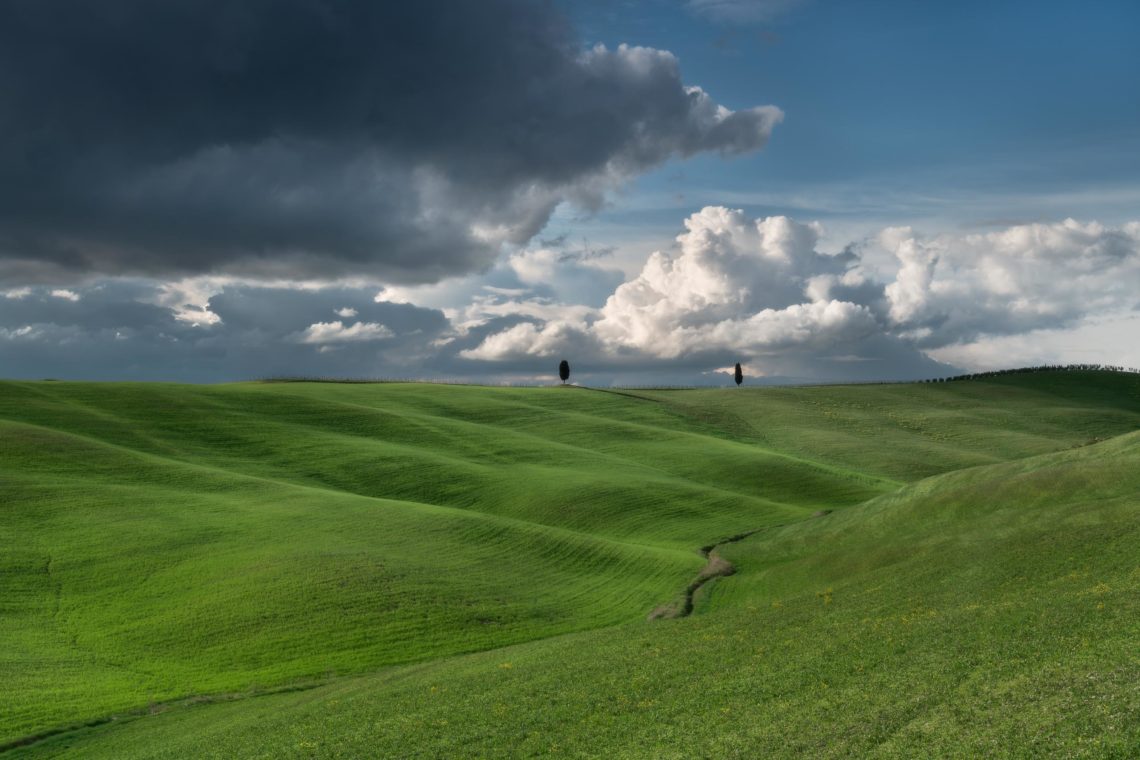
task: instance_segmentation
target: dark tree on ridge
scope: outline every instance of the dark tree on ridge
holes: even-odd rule
[[[564,384],[569,379],[570,373],[570,367],[567,360],[563,359],[559,365],[559,377]]]
[[[734,373],[734,379],[737,386],[741,385],[743,380],[743,375],[742,368],[740,363],[736,363]]]

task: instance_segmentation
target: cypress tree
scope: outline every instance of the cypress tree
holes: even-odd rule
[[[564,385],[569,378],[570,374],[570,367],[567,360],[563,359],[559,365],[559,377]]]
[[[736,363],[734,373],[734,379],[737,386],[741,385],[743,380],[743,375],[742,368],[740,363]]]

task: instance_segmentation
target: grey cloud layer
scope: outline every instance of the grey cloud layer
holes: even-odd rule
[[[87,3],[64,0],[13,0],[0,5],[0,276],[8,282],[53,281],[79,273],[159,275],[219,271],[262,277],[334,277],[348,273],[370,274],[394,282],[427,282],[488,265],[504,242],[524,243],[542,228],[555,206],[566,199],[590,206],[615,184],[673,157],[708,151],[735,153],[760,148],[782,114],[772,106],[729,112],[698,88],[683,85],[676,58],[665,51],[628,47],[582,49],[552,5],[515,0],[395,3],[360,0],[181,0]]]
[[[233,285],[209,298],[208,311],[219,319],[212,325],[193,325],[184,309],[180,320],[170,306],[158,306],[162,289],[154,282],[115,279],[76,289],[77,301],[51,295],[48,288],[26,288],[0,295],[0,377],[209,381],[239,380],[288,375],[355,377],[420,376],[432,340],[450,329],[445,316],[437,310],[374,301],[375,289],[333,288],[318,291]],[[351,308],[357,313],[348,319],[336,312]]]
[[[944,375],[955,370],[931,359],[928,353],[984,339],[1087,324],[1090,317],[1135,313],[1140,291],[1140,222],[1116,228],[1073,221],[1015,226],[983,234],[925,237],[908,228],[892,228],[834,255],[818,251],[819,227],[783,217],[752,218],[740,211],[711,206],[689,216],[675,250],[653,254],[638,274],[626,280],[601,257],[552,246],[516,252],[486,274],[429,287],[371,288],[255,287],[234,282],[167,282],[115,279],[73,288],[23,287],[0,291],[0,376],[226,380],[282,375],[548,381],[561,357],[570,358],[577,378],[593,383],[693,383],[727,381],[718,371],[742,360],[747,376],[789,381],[908,379]],[[863,263],[871,247],[893,255],[897,264],[887,276],[874,275]],[[434,299],[439,308],[414,306]]]

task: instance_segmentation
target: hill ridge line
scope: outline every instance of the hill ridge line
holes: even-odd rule
[[[571,417],[603,421],[609,424],[682,436],[690,436],[698,440],[714,440],[721,444],[749,450],[756,453],[790,461],[828,473],[863,481],[898,486],[904,483],[884,476],[866,473],[804,457],[765,446],[758,443],[717,436],[697,429],[675,429],[627,420],[616,420],[596,414],[570,409],[553,410],[523,401],[516,401],[517,405],[548,414],[554,413]],[[579,451],[595,452],[588,448],[553,440],[537,434],[508,428],[511,433]],[[337,399],[324,402],[333,404],[379,411],[385,411],[363,404],[357,404]],[[478,427],[489,426],[500,430],[504,428],[493,423],[478,423],[446,417],[450,421]],[[397,416],[408,417],[443,418],[442,416],[423,413],[412,415],[401,412],[388,412]],[[618,456],[623,461],[629,461],[638,466],[661,471],[656,467]],[[692,419],[684,414],[675,415],[692,425]],[[643,399],[652,401],[669,406],[667,402],[655,399]],[[613,393],[612,395],[630,396],[624,393]]]
[[[2,418],[0,423],[33,428],[64,436],[71,437],[126,452],[139,457],[242,480],[267,483],[283,488],[289,488],[335,495],[339,497],[361,499],[405,508],[435,510],[474,520],[485,520],[489,522],[498,522],[578,537],[616,546],[639,548],[661,553],[680,555],[685,553],[683,549],[656,544],[627,541],[614,537],[580,531],[568,527],[530,521],[511,516],[494,514],[475,509],[468,509],[442,504],[374,496],[273,478],[236,472],[227,469],[206,464],[185,461],[134,449],[81,434],[36,424]],[[772,502],[776,506],[789,506]]]
[[[634,467],[657,473],[665,480],[749,499],[782,509],[795,509],[795,505],[688,478],[654,465],[611,453],[602,453],[584,446],[557,441],[535,433],[508,428],[492,423],[481,423],[422,412],[397,411],[336,399],[322,399],[322,403],[386,414],[408,420],[446,420],[450,423],[480,429],[489,427],[551,446],[600,457],[605,460],[622,462]],[[786,459],[820,471],[859,480],[865,476],[857,471],[841,468],[756,445],[691,430],[677,430],[624,420],[611,420],[597,415],[569,410],[559,410],[559,414],[602,421],[642,429],[691,436],[700,440],[711,438],[725,445],[742,447],[764,455]],[[0,418],[14,424],[23,424],[83,439],[171,462],[203,467],[243,477],[260,477],[277,483],[310,486],[290,480],[266,476],[253,476],[216,464],[206,464],[184,458],[161,439],[140,435],[142,439],[153,444],[158,451],[149,451],[80,433],[10,418]],[[396,442],[382,441],[387,445],[421,455],[476,468],[486,468],[490,465],[454,456],[449,456],[421,447]],[[98,418],[109,418],[129,427],[131,420],[91,405],[39,391],[42,397],[53,400],[61,400]],[[292,423],[328,436],[348,440],[381,440],[368,437],[343,433],[302,423]],[[428,504],[405,499],[393,499],[334,488],[326,488],[330,492],[413,503]],[[904,484],[879,476],[867,474],[864,479],[897,487]],[[552,410],[519,401],[520,406],[547,413]]]
[[[175,466],[179,466],[243,480],[264,482],[287,488],[295,488],[383,502],[450,511],[468,516],[480,515],[489,520],[501,520],[516,524],[568,532],[575,535],[586,536],[624,546],[635,546],[672,551],[682,550],[656,544],[629,541],[614,537],[580,531],[567,527],[532,521],[471,508],[366,494],[324,485],[315,485],[263,474],[252,474],[234,470],[216,464],[184,459],[135,448],[82,433],[0,416],[0,423],[37,429],[103,446],[135,456]],[[683,484],[708,491],[752,500],[771,508],[785,511],[800,509],[795,505],[716,485],[705,484],[646,464],[645,469],[662,474],[662,481]],[[638,463],[619,457],[612,457],[623,462]],[[455,457],[442,457],[446,459],[467,463]],[[413,450],[417,447],[404,447]]]

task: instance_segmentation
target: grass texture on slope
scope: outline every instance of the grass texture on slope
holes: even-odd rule
[[[630,611],[648,607],[700,565],[696,557],[674,549],[634,544],[470,510],[358,496],[173,462],[41,428],[0,423],[6,446],[33,460],[4,477],[5,521],[3,650],[0,665],[7,688],[0,696],[0,714],[9,732],[93,719],[107,713],[190,695],[281,684],[477,649],[626,620]]]
[[[1069,372],[1059,377],[1024,376],[987,383],[762,390],[611,393],[568,388],[508,389],[397,385],[259,384],[207,387],[116,384],[0,383],[0,532],[4,614],[0,621],[0,675],[9,687],[0,697],[0,743],[187,697],[307,685],[403,663],[435,661],[415,668],[468,667],[450,655],[622,623],[619,635],[689,637],[708,619],[741,614],[781,572],[741,557],[741,573],[698,600],[715,614],[642,629],[645,612],[673,596],[702,563],[691,549],[723,535],[799,521],[819,509],[848,507],[887,494],[920,477],[1065,449],[1140,428],[1140,391],[1134,378]],[[465,733],[445,731],[424,746],[443,753]],[[555,647],[579,640],[613,646],[602,632],[557,639]],[[421,670],[388,669],[379,678],[403,682]],[[768,536],[763,534],[723,551],[734,557]],[[282,696],[243,701],[253,715]],[[225,720],[250,728],[237,711]]]
[[[633,623],[346,679],[306,692],[182,709],[44,744],[44,756],[140,758],[209,757],[521,756],[690,757],[1135,757],[1140,744],[1140,563],[1140,436],[1139,432],[1067,452],[938,476],[846,511],[765,532],[725,548],[741,572],[715,586],[702,614],[682,620]]]

